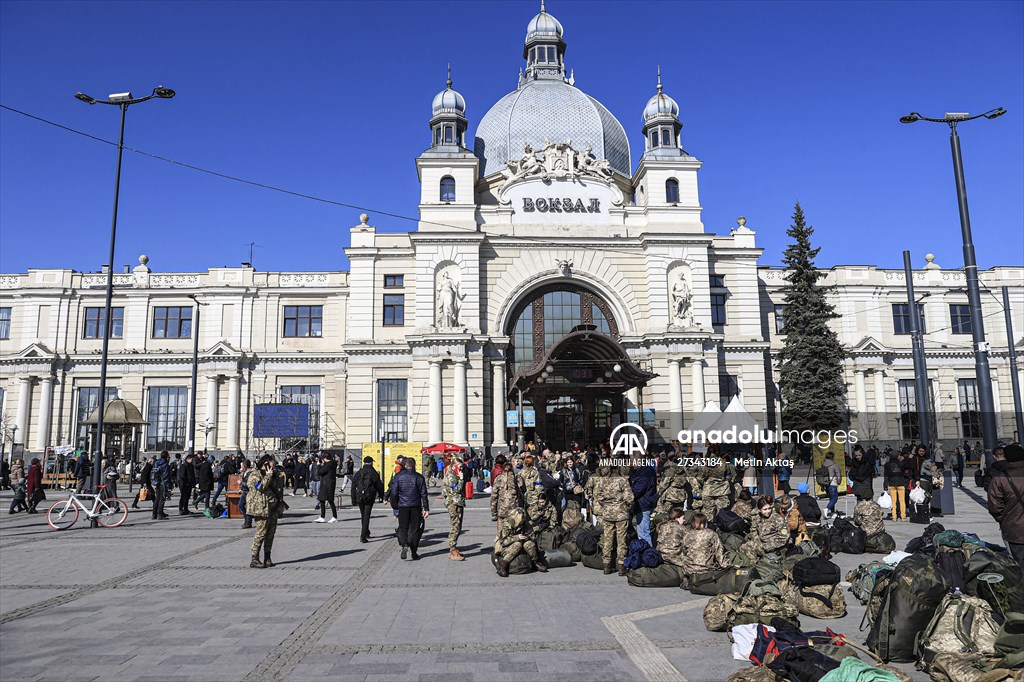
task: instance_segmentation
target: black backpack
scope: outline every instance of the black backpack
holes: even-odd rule
[[[793,582],[800,587],[809,587],[823,585],[836,585],[840,580],[841,576],[839,566],[832,562],[818,557],[810,557],[797,561],[792,570]]]
[[[828,467],[823,465],[815,470],[815,481],[821,488],[826,489],[830,485],[831,477]]]
[[[872,622],[865,645],[884,661],[911,662],[916,660],[915,641],[918,635],[929,623],[942,599],[951,588],[950,580],[939,570],[931,556],[915,554],[904,559],[891,571],[887,572],[890,579],[883,585],[881,580],[876,583],[876,591],[881,590],[878,617]]]
[[[865,531],[845,518],[837,518],[833,524],[831,532],[831,547],[833,551],[850,554],[861,554],[865,552],[867,536]]]
[[[751,523],[734,512],[728,509],[722,509],[717,514],[714,520],[717,527],[720,531],[730,533],[746,534],[749,530]]]
[[[576,543],[582,555],[596,555],[598,551],[598,540],[601,535],[601,530],[597,528],[581,533],[577,538]]]
[[[377,492],[370,476],[365,473],[360,477],[359,484],[355,490],[355,499],[358,504],[369,504],[375,501]]]

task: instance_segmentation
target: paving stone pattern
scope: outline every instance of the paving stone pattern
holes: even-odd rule
[[[0,515],[0,680],[131,680],[169,682],[180,680],[415,680],[419,682],[558,680],[595,682],[645,679],[646,661],[631,657],[606,623],[610,617],[659,609],[630,622],[651,642],[650,655],[689,681],[720,680],[747,664],[732,660],[727,635],[705,631],[701,619],[703,600],[678,589],[631,589],[623,579],[579,566],[537,574],[497,578],[489,557],[494,535],[486,497],[470,501],[460,545],[468,560],[454,563],[447,559],[447,517],[435,495],[419,562],[399,561],[391,509],[379,504],[375,510],[370,544],[360,544],[358,510],[341,507],[339,524],[315,524],[312,499],[295,498],[277,533],[274,569],[248,569],[252,532],[240,529],[241,521],[172,516],[168,521],[152,521],[146,503],[119,529],[90,529],[82,520],[72,530],[57,532],[48,528],[43,515]],[[1000,535],[976,490],[956,490],[957,516],[940,519],[947,527],[969,529],[997,543]],[[806,628],[832,627],[860,643],[863,608],[848,594],[849,615],[838,621],[803,620]],[[921,531],[921,525],[887,524],[900,547]],[[840,555],[835,560],[845,572],[872,557]],[[9,505],[11,492],[3,492],[0,505]],[[917,680],[927,678],[904,664]],[[692,608],[679,606],[700,599]]]

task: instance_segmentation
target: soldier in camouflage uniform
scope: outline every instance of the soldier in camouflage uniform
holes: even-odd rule
[[[710,466],[705,467],[703,473],[703,483],[701,489],[701,510],[707,518],[713,520],[717,515],[718,511],[729,508],[731,487],[728,476],[730,464],[727,464],[719,457],[717,462]],[[710,458],[718,456],[709,454]]]
[[[617,564],[619,576],[626,576],[626,571],[623,564],[628,550],[627,534],[631,509],[634,497],[629,481],[622,466],[613,470],[610,466],[595,488],[595,496],[600,506],[600,518],[602,525],[602,554],[605,574],[613,573]]]
[[[654,516],[667,515],[671,507],[685,505],[688,497],[685,486],[687,482],[685,469],[676,465],[675,459],[670,457],[666,464],[661,477],[657,485],[657,505],[654,512]]]
[[[688,578],[692,574],[730,567],[730,565],[725,556],[724,549],[717,534],[706,527],[707,517],[702,513],[697,513],[692,517],[689,530],[683,537],[683,558],[682,567],[685,575],[683,586],[688,588]]]
[[[523,462],[523,468],[517,472],[516,477],[519,494],[525,505],[525,510],[529,519],[539,518],[540,514],[539,505],[539,497],[543,490],[543,485],[540,472],[536,464],[535,455],[525,455]]]
[[[497,574],[502,577],[509,577],[509,565],[516,556],[524,552],[530,557],[538,571],[545,572],[549,569],[539,557],[533,531],[523,509],[515,507],[501,523],[494,545],[494,550],[498,560]]]
[[[669,510],[668,514],[669,520],[664,522],[657,527],[657,548],[665,562],[678,566],[683,566],[684,556],[684,539],[689,529],[684,520],[684,512],[682,508],[677,506]]]
[[[788,543],[790,535],[787,519],[775,509],[773,497],[759,497],[757,503],[758,514],[753,515],[751,528],[744,543],[740,548],[740,552],[754,562],[766,554],[780,551]]]
[[[512,468],[503,467],[503,471],[492,481],[490,504],[492,521],[500,524],[514,508],[521,507],[515,472]],[[503,456],[499,455],[499,459],[503,459]]]
[[[461,459],[456,456],[445,472],[442,487],[442,493],[445,505],[450,515],[450,530],[448,538],[449,550],[449,559],[455,561],[463,561],[464,557],[455,546],[462,530],[463,513],[465,505],[465,481],[463,480]]]
[[[861,499],[855,507],[854,512],[853,522],[864,530],[868,538],[881,534],[885,531],[884,521],[885,511],[875,502],[871,499]]]
[[[584,496],[588,503],[591,515],[590,520],[600,518],[600,506],[595,494],[596,487],[603,476],[603,472],[608,468],[600,468],[595,473],[588,477],[586,484],[584,486]]]
[[[245,510],[256,522],[256,530],[252,545],[252,556],[250,567],[255,568],[273,567],[271,553],[278,521],[287,507],[283,499],[285,484],[285,473],[276,469],[276,460],[270,455],[264,455],[259,461],[256,468],[249,476],[249,491]],[[259,560],[261,545],[263,549],[263,561]]]

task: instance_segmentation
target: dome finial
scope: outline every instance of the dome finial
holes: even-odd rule
[[[447,74],[446,87],[451,90],[452,85],[451,72],[451,68],[450,63],[448,63],[447,68]]]
[[[660,63],[657,68],[657,89],[660,94],[662,91],[662,85],[661,76]]]
[[[541,14],[546,12],[545,4],[545,0],[541,0],[540,5],[540,10]]]

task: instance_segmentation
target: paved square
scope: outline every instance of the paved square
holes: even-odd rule
[[[706,632],[701,619],[705,599],[677,589],[640,589],[581,565],[506,579],[498,578],[488,557],[494,534],[485,497],[470,501],[461,545],[468,560],[454,563],[446,558],[447,516],[435,498],[419,562],[401,562],[392,535],[395,524],[389,509],[379,504],[373,518],[371,543],[359,544],[357,510],[342,507],[338,524],[314,524],[313,500],[296,499],[278,529],[274,569],[248,569],[252,532],[240,529],[241,521],[172,516],[167,522],[151,521],[148,508],[132,512],[122,528],[90,530],[83,522],[67,532],[50,531],[42,515],[0,515],[0,679],[11,680],[412,680],[576,680],[589,682],[662,679],[700,681],[721,680],[746,664],[732,659],[726,634]],[[946,527],[967,529],[999,542],[998,528],[985,511],[978,489],[955,490],[957,515],[940,519]],[[829,626],[859,642],[862,607],[849,595],[849,615],[838,621],[803,620],[807,629]],[[922,530],[921,525],[887,524],[900,547]],[[845,572],[871,557],[840,555],[835,560]],[[928,679],[909,665],[900,665],[916,679]]]

